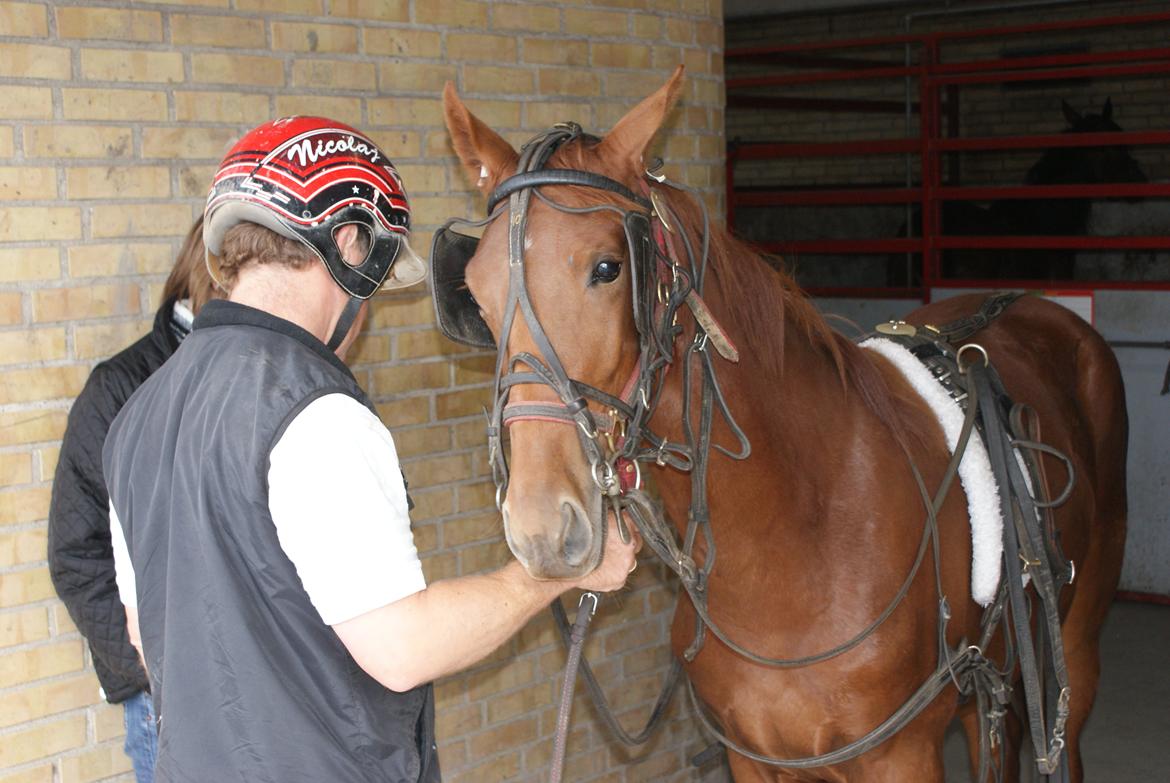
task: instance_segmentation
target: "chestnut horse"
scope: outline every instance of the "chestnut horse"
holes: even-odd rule
[[[709,613],[736,642],[762,655],[796,657],[819,653],[853,638],[889,605],[909,571],[923,534],[923,504],[907,459],[907,451],[933,493],[950,458],[940,425],[893,365],[835,333],[794,286],[750,248],[713,225],[708,233],[710,268],[703,298],[743,357],[735,364],[715,356],[724,398],[752,445],[747,460],[712,450],[708,468],[710,527],[718,552],[707,587]],[[603,140],[575,136],[553,151],[544,168],[592,172],[620,185],[627,195],[577,181],[542,185],[525,204],[527,232],[509,239],[524,215],[490,221],[466,270],[468,300],[499,345],[501,367],[554,349],[566,376],[619,398],[640,361],[631,241],[615,210],[564,212],[549,201],[582,208],[607,202],[632,209],[630,194],[647,194],[645,155],[682,89],[681,67],[669,82],[630,111]],[[1118,365],[1102,337],[1070,311],[1036,298],[1024,298],[978,335],[1012,398],[1035,408],[1047,443],[1069,455],[1078,477],[1071,497],[1054,513],[1063,551],[1076,564],[1077,580],[1061,592],[1062,632],[1072,698],[1065,738],[1072,781],[1083,779],[1077,740],[1093,703],[1099,667],[1098,635],[1118,580],[1124,542],[1126,417]],[[784,758],[822,754],[857,739],[887,718],[936,670],[939,610],[935,582],[921,572],[888,619],[854,649],[801,668],[770,668],[750,662],[710,635],[684,671],[727,735],[753,752]],[[607,513],[577,426],[532,414],[511,420],[509,477],[502,507],[509,546],[535,578],[565,578],[589,571],[600,557]],[[850,761],[808,770],[779,770],[733,752],[728,757],[736,781],[944,781],[942,746],[946,726],[957,713],[972,736],[978,719],[973,701],[963,704],[947,689],[893,737]],[[981,610],[970,598],[971,540],[963,489],[955,482],[938,513],[940,582],[950,606],[947,643],[979,638]],[[454,151],[484,195],[515,173],[521,158],[511,145],[470,113],[449,84],[443,98]],[[684,442],[684,378],[698,395],[699,373],[665,372],[649,429],[672,443]],[[690,475],[666,464],[653,472],[668,518],[685,525],[692,494]],[[660,187],[691,248],[704,243],[699,207],[687,193]],[[552,390],[532,376],[510,387],[511,404],[538,411],[562,405]],[[909,317],[913,323],[944,323],[970,314],[981,300],[967,296],[928,305]],[[522,242],[526,298],[544,336],[535,334],[525,313],[510,304],[510,258]],[[679,602],[672,633],[676,656],[693,640],[695,608],[686,598]],[[679,357],[696,330],[690,309],[679,309]],[[725,419],[715,418],[712,441],[735,451],[735,434]],[[1022,723],[1009,717],[1005,739],[1010,751],[1021,746]],[[1045,472],[1062,485],[1065,467],[1053,460]],[[496,199],[500,216],[518,202]],[[1017,779],[1014,761],[1002,772],[1005,780]],[[601,421],[605,409],[591,400],[588,407]],[[694,550],[699,561],[708,550],[701,538]]]

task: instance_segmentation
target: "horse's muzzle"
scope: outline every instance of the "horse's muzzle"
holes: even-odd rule
[[[507,541],[513,553],[534,579],[569,579],[584,576],[596,567],[600,559],[602,539],[600,521],[595,524],[588,513],[574,500],[564,500],[559,507],[559,520],[554,523],[530,527],[531,533],[522,532],[519,517],[511,514],[506,503],[503,513]]]

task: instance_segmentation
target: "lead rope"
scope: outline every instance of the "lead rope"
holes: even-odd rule
[[[596,611],[598,600],[597,593],[585,592],[581,596],[575,621],[571,629],[568,657],[565,670],[557,719],[549,783],[561,783],[563,776],[571,709],[578,668],[581,661],[583,644],[588,626]],[[553,604],[561,606],[558,598]]]

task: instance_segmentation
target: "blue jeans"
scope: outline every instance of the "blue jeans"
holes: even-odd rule
[[[126,733],[124,748],[126,755],[131,759],[135,772],[137,783],[153,783],[155,765],[157,754],[157,730],[155,722],[152,698],[149,693],[141,692],[123,702]]]

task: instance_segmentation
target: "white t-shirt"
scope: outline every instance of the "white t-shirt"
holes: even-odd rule
[[[335,625],[425,589],[426,585],[410,526],[405,488],[391,435],[379,419],[358,401],[344,394],[329,394],[312,401],[294,418],[270,453],[268,478],[270,511],[282,549],[292,561],[313,604],[326,625]],[[111,504],[111,532],[119,594],[124,605],[137,608],[135,578],[121,525]]]

